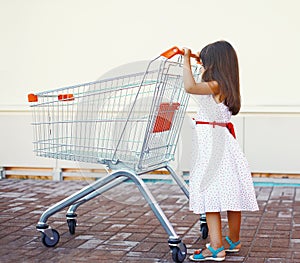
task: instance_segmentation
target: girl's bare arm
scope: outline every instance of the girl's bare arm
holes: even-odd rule
[[[217,95],[219,92],[219,87],[217,82],[216,81],[204,82],[196,83],[193,76],[191,69],[190,56],[191,52],[190,49],[184,49],[184,56],[183,73],[184,87],[187,93],[193,94],[204,95],[211,95],[209,94]]]

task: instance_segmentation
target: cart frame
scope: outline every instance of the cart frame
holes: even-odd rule
[[[188,187],[182,177],[177,175],[174,170],[170,167],[169,162],[173,159],[189,97],[188,93],[184,94],[182,79],[177,75],[176,83],[168,83],[166,67],[168,63],[182,66],[180,57],[177,62],[170,62],[171,58],[176,55],[182,55],[182,51],[175,46],[151,61],[140,79],[136,92],[127,112],[127,117],[122,119],[121,131],[117,134],[118,139],[114,141],[113,148],[105,158],[94,157],[84,158],[85,156],[68,153],[54,152],[70,145],[66,144],[78,143],[82,149],[86,146],[73,129],[71,140],[67,135],[62,139],[52,136],[61,135],[58,127],[67,128],[66,134],[73,127],[78,128],[78,121],[82,128],[83,117],[79,121],[72,116],[71,121],[60,120],[57,116],[64,118],[64,110],[74,105],[74,100],[81,97],[95,95],[88,92],[68,93],[69,89],[81,87],[76,86],[28,95],[29,100],[34,110],[49,103],[51,107],[33,114],[35,133],[35,151],[37,155],[49,158],[63,159],[93,163],[100,163],[107,166],[111,171],[108,175],[94,182],[50,207],[42,214],[35,228],[42,233],[42,241],[45,246],[52,247],[58,243],[60,234],[46,223],[49,217],[69,206],[66,216],[70,232],[74,234],[77,221],[76,209],[83,204],[125,182],[130,180],[135,184],[168,235],[168,243],[172,252],[172,257],[175,262],[184,262],[187,250],[185,245],[177,234],[157,202],[140,176],[141,174],[160,169],[166,169],[188,199],[189,197]],[[151,71],[150,66],[161,58],[157,79],[160,86],[155,86],[153,96],[146,120],[145,128],[142,132],[143,141],[139,141],[138,151],[134,153],[134,157],[124,154],[124,149],[133,145],[132,134],[123,149],[122,146],[127,130],[131,128],[131,122],[135,115],[135,107],[147,81],[147,74]],[[178,98],[171,98],[169,104],[164,103],[166,85],[176,85],[171,89],[179,89],[180,95],[175,94]],[[57,110],[61,102],[71,103],[53,114],[48,112]],[[199,67],[195,65],[195,77],[199,77]],[[87,143],[88,147],[94,144],[94,140],[86,139]],[[109,122],[105,119],[95,119],[95,122]],[[38,114],[47,115],[40,121]],[[113,79],[107,79],[99,82],[115,81]],[[45,98],[42,103],[38,102],[39,98]],[[161,144],[165,139],[168,145]],[[144,118],[137,121],[143,122]],[[177,99],[181,102],[176,104]],[[151,149],[151,142],[154,146]],[[197,59],[197,55],[192,56]],[[85,105],[82,109],[86,110]]]

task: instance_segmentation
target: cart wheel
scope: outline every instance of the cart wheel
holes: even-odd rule
[[[59,242],[60,236],[58,232],[54,229],[50,229],[52,230],[53,238],[54,239],[49,238],[45,233],[42,233],[42,243],[47,247],[53,247]]]
[[[77,224],[77,220],[75,219],[67,219],[67,222],[69,229],[70,234],[74,235],[75,233],[75,229]]]
[[[172,258],[174,262],[179,263],[183,262],[184,261],[186,257],[187,251],[186,245],[184,243],[180,243],[180,245],[179,246],[175,246],[171,248],[172,252]]]
[[[202,234],[202,238],[205,239],[208,237],[208,227],[206,223],[202,223],[200,226],[200,230]]]

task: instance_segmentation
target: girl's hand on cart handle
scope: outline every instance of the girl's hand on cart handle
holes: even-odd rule
[[[175,46],[170,49],[162,53],[161,56],[163,56],[168,59],[169,59],[176,55],[183,55],[185,54],[184,50],[179,49],[179,48]],[[190,51],[190,57],[195,58],[195,60],[199,63],[200,59],[199,61],[199,55],[193,54]]]
[[[182,48],[183,56],[190,58],[188,57],[191,57],[191,49],[184,47]]]
[[[197,62],[199,65],[200,61],[200,55],[199,53],[195,54],[194,55],[191,51],[191,49],[185,47],[183,48],[182,49],[182,55],[186,57],[186,58],[190,58],[190,57],[194,58]]]

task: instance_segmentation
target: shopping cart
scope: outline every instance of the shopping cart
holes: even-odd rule
[[[187,197],[189,197],[188,189],[183,179],[170,167],[169,162],[174,159],[174,155],[184,117],[190,96],[184,91],[182,76],[182,51],[175,46],[149,62],[146,68],[132,74],[116,76],[89,83],[27,95],[29,100],[33,115],[34,139],[34,151],[38,156],[80,162],[95,163],[105,165],[110,171],[108,175],[94,182],[63,200],[50,207],[42,214],[36,227],[42,234],[42,243],[48,247],[53,247],[59,242],[60,234],[46,223],[49,217],[67,207],[67,223],[71,234],[75,233],[77,215],[76,211],[79,206],[130,179],[136,185],[159,221],[169,236],[168,243],[172,253],[172,257],[175,262],[181,262],[185,259],[187,249],[142,179],[139,175],[159,169],[166,169]],[[199,67],[195,64],[193,70],[195,79],[199,78]],[[175,55],[179,55],[177,60],[172,59]]]

